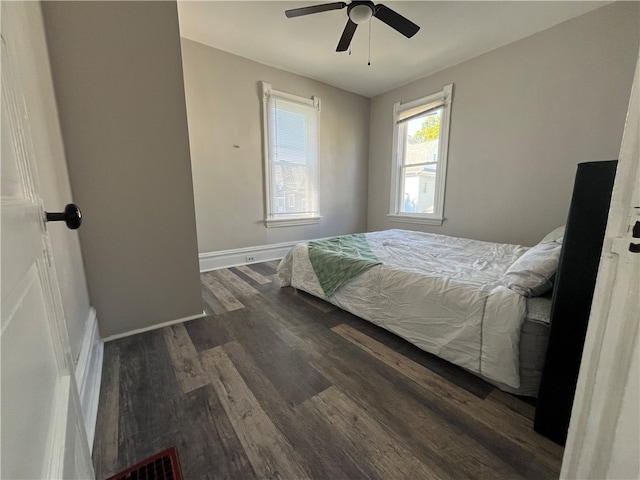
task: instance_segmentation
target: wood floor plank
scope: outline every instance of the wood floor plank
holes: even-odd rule
[[[259,273],[245,265],[240,266],[236,267],[238,270],[252,279],[259,284],[265,284],[272,283],[272,280],[270,278]]]
[[[101,390],[98,410],[101,414],[97,416],[95,431],[100,434],[94,436],[93,461],[96,478],[106,478],[118,472],[114,469],[118,463],[118,438],[119,408],[120,358],[117,344],[112,342],[104,346],[104,363],[101,384]]]
[[[227,309],[218,298],[214,296],[209,287],[202,283],[201,284],[201,290],[203,298],[203,302],[205,306],[204,310],[207,315],[216,314],[222,314],[227,312]]]
[[[274,271],[277,271],[278,265],[279,267],[280,260],[274,260],[265,262],[264,261],[265,265],[266,265],[272,268],[273,268]]]
[[[185,328],[185,324],[177,324],[163,329],[164,337],[169,355],[171,360],[176,377],[181,386],[183,393],[188,393],[210,383],[208,377],[203,371],[198,354]]]
[[[455,409],[446,409],[434,398],[424,398],[412,388],[365,369],[345,375],[342,367],[328,363],[313,363],[319,371],[344,391],[348,391],[354,401],[370,412],[380,424],[406,439],[413,454],[427,464],[442,471],[441,478],[499,478],[503,479],[554,478],[547,474],[530,475],[528,457],[516,448],[504,448],[504,444],[495,444],[496,437],[490,432],[482,432],[487,427],[466,416],[460,417]]]
[[[240,302],[213,276],[212,272],[208,272],[201,275],[201,279],[211,292],[222,304],[227,312],[244,308],[244,305]]]
[[[266,277],[269,277],[277,273],[277,268],[268,262],[257,263],[248,265],[248,267]]]
[[[118,340],[120,351],[120,377],[118,443],[118,463],[116,471],[120,471],[145,459],[163,449],[172,446],[174,442],[173,438],[180,428],[176,421],[176,412],[183,394],[176,378],[166,345],[163,330],[158,329]]]
[[[239,293],[244,296],[251,295],[259,296],[260,292],[229,269],[223,269],[211,272],[211,275],[231,290]]]
[[[237,310],[220,315],[213,315],[189,321],[184,324],[186,330],[197,352],[201,352],[224,344],[232,340],[233,336],[226,324],[230,322],[234,321],[234,317],[243,318],[242,310]]]
[[[324,377],[305,360],[301,353],[284,342],[277,336],[269,326],[274,315],[269,306],[262,303],[260,312],[255,312],[256,306],[245,300],[249,306],[248,310],[254,314],[246,317],[228,326],[235,338],[250,354],[263,373],[276,387],[281,397],[290,404],[294,405],[300,403],[328,387],[329,383]]]
[[[511,409],[506,409],[493,398],[485,400],[479,399],[460,389],[452,389],[450,384],[428,370],[349,326],[345,325],[340,325],[331,329],[376,358],[430,391],[435,393],[445,401],[455,405],[474,416],[478,421],[494,429],[502,436],[531,454],[535,454],[551,468],[558,468],[562,459],[563,449],[553,442],[535,433],[532,428],[532,423],[530,419]]]
[[[257,477],[215,390],[210,384],[183,396],[177,418],[182,428],[176,438],[184,479],[218,478],[233,479],[245,479],[249,480]]]
[[[275,386],[266,378],[250,356],[238,342],[228,342],[223,348],[271,420],[295,447],[308,469],[312,478],[378,478],[378,473],[372,464],[358,455],[357,449],[353,449],[338,433],[332,424],[317,416],[309,415],[302,410],[293,408],[283,399]]]
[[[309,477],[308,473],[299,462],[297,453],[291,445],[264,412],[255,397],[247,386],[229,358],[221,347],[217,347],[201,354],[206,369],[210,377],[211,383],[217,394],[257,476],[263,478],[300,479]]]
[[[482,435],[484,426],[466,415],[460,416],[455,408],[447,408],[437,398],[417,389],[415,385],[407,384],[372,365],[367,367],[359,365],[346,376],[343,366],[322,361],[314,364],[319,371],[343,390],[349,392],[354,401],[370,411],[380,423],[404,438],[416,456],[423,458],[425,463],[436,466],[443,471],[442,478],[499,478],[508,479],[527,478],[527,459],[518,449],[497,450],[502,445],[495,445],[494,436],[488,434]]]
[[[338,434],[344,436],[351,444],[360,448],[360,454],[375,465],[382,478],[409,479],[416,479],[420,478],[431,479],[444,478],[438,472],[416,458],[404,445],[403,439],[386,430],[364,410],[360,408],[336,387],[331,387],[299,406],[306,410],[309,415],[325,417],[326,421],[335,425]]]
[[[251,290],[244,290],[230,284],[234,294],[246,307],[245,313],[242,319],[236,323],[229,323],[227,326],[236,340],[247,350],[268,379],[274,384],[283,398],[292,405],[298,404],[328,387],[329,383],[321,374],[308,364],[297,350],[293,349],[279,338],[270,327],[274,322],[274,318],[282,314],[282,310],[275,304],[265,301],[265,297],[261,294],[257,295]],[[315,310],[311,306],[308,310]]]

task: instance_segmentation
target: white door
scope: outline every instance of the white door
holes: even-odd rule
[[[640,479],[640,298],[640,254],[636,251],[640,240],[637,232],[640,225],[640,108],[640,50],[635,74],[616,175],[601,258],[578,380],[560,478]]]
[[[34,8],[39,16],[39,3],[2,1],[1,6],[1,66],[2,70],[1,145],[1,314],[0,344],[1,398],[0,477],[10,479],[93,478],[94,474],[82,418],[69,345],[54,268],[50,259],[50,247],[38,186],[34,148],[39,139],[30,137],[29,122],[43,112],[26,110],[26,98],[33,94],[24,80],[30,62],[40,61],[29,47]]]

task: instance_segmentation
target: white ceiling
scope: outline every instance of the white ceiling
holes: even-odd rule
[[[369,33],[368,25],[359,26],[352,42],[352,54],[334,52],[347,20],[347,8],[294,18],[285,18],[284,10],[330,2],[330,0],[310,1],[196,1],[178,0],[181,36],[268,65],[288,71],[366,96],[372,97],[528,36],[610,3],[605,1],[388,1],[381,2],[419,25],[422,29],[409,40],[374,17],[371,22],[371,65],[367,66]]]

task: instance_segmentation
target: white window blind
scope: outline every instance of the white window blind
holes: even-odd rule
[[[265,223],[267,227],[296,225],[317,222],[319,218],[318,183],[318,151],[319,129],[320,99],[316,97],[305,98],[274,90],[267,83],[263,83],[264,109],[265,126],[264,131],[266,208]],[[286,203],[280,200],[287,197]]]
[[[428,115],[428,114],[442,106],[445,103],[442,101],[439,101],[425,105],[409,108],[405,110],[400,110],[397,115],[396,120],[397,124],[404,123],[417,118]]]

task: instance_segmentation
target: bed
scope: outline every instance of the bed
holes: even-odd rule
[[[532,248],[515,245],[494,243],[427,233],[395,229],[384,231],[340,236],[296,245],[285,256],[277,267],[281,286],[291,286],[318,297],[396,334],[424,350],[462,367],[510,393],[535,397],[539,386],[549,329],[550,291],[562,243],[562,229],[557,229]]]

